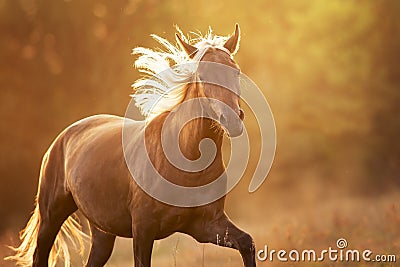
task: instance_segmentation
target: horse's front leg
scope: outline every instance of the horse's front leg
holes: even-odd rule
[[[137,267],[150,267],[151,265],[151,257],[154,240],[154,233],[145,227],[144,226],[141,230],[140,227],[133,227],[133,242],[134,262],[134,266]]]
[[[245,267],[256,267],[255,254],[255,246],[252,237],[247,233],[241,230],[232,223],[224,214],[221,218],[211,221],[207,222],[203,225],[195,228],[190,234],[197,240],[202,243],[213,243],[217,245],[232,248],[239,250],[242,257],[243,261]]]

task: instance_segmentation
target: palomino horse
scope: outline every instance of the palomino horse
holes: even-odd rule
[[[152,197],[139,186],[128,167],[121,138],[124,126],[124,118],[110,115],[97,115],[80,120],[67,128],[56,138],[43,158],[35,210],[26,227],[21,233],[21,245],[14,249],[16,254],[8,258],[23,266],[55,266],[58,256],[63,256],[66,267],[70,265],[67,240],[82,242],[83,233],[79,224],[71,215],[79,209],[89,222],[91,234],[91,247],[86,266],[104,266],[111,254],[116,236],[132,237],[135,266],[150,266],[153,243],[176,232],[186,233],[202,243],[211,243],[239,250],[246,267],[255,267],[255,247],[251,236],[234,225],[224,212],[224,196],[204,205],[190,206],[176,206],[167,204]],[[222,155],[223,134],[227,132],[230,137],[240,136],[243,130],[243,112],[240,108],[238,91],[234,92],[216,84],[207,84],[201,82],[201,75],[209,71],[204,67],[201,74],[196,71],[186,78],[200,77],[196,82],[189,83],[172,90],[173,78],[163,81],[166,86],[158,96],[163,95],[159,102],[152,104],[152,94],[156,97],[158,92],[139,82],[133,85],[139,90],[132,96],[148,120],[125,125],[131,130],[127,150],[131,149],[135,155],[139,140],[145,138],[148,156],[158,173],[173,183],[187,187],[193,187],[209,183],[218,178],[225,170]],[[161,63],[173,61],[177,63],[198,62],[213,62],[227,66],[236,71],[231,73],[221,71],[211,74],[229,82],[234,88],[239,88],[239,67],[232,59],[239,46],[240,34],[237,24],[234,34],[228,38],[216,36],[210,32],[205,36],[189,41],[181,33],[176,35],[179,49],[160,37],[154,36],[168,51],[163,51],[140,48],[134,49],[134,53],[141,54],[135,65],[144,72],[155,74]],[[215,144],[216,152],[214,160],[202,171],[190,172],[173,167],[163,152],[161,137],[163,126],[179,134],[179,148],[187,159],[194,160],[200,157],[199,145],[204,138],[211,139]],[[188,122],[179,130],[175,124],[184,113],[190,112],[190,108],[180,109],[178,104],[199,98],[215,99],[223,103],[234,112],[228,113],[227,109],[211,103],[207,106],[203,103],[202,107],[217,118],[196,118]],[[141,154],[132,163],[146,177],[146,170],[142,170]],[[157,89],[163,88],[160,82]]]

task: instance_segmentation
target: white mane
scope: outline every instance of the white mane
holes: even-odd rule
[[[183,101],[186,91],[186,84],[192,80],[197,69],[197,64],[192,64],[199,62],[209,47],[214,47],[229,52],[223,45],[228,37],[215,36],[210,28],[206,35],[196,34],[195,38],[186,38],[178,28],[177,28],[182,40],[196,47],[198,51],[192,60],[178,45],[174,45],[165,39],[157,35],[151,35],[155,40],[163,46],[163,49],[154,50],[147,48],[140,47],[134,48],[132,54],[139,56],[135,62],[135,66],[144,76],[137,80],[132,86],[135,92],[132,96],[136,105],[144,116],[149,120],[166,111],[170,111],[177,105]]]

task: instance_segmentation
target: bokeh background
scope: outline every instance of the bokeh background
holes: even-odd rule
[[[395,254],[400,262],[400,42],[400,1],[228,1],[124,0],[104,1],[84,0],[0,0],[0,233],[0,258],[11,252],[5,246],[18,244],[18,232],[27,223],[36,192],[41,158],[57,134],[74,121],[93,114],[104,113],[123,115],[130,99],[131,85],[139,76],[133,65],[134,57],[129,54],[134,46],[154,47],[157,43],[148,36],[153,32],[173,41],[176,23],[185,32],[200,30],[205,33],[210,25],[218,35],[231,34],[237,21],[242,29],[241,49],[235,58],[243,72],[258,84],[269,102],[275,118],[278,139],[276,157],[268,179],[256,193],[248,194],[247,189],[257,158],[257,138],[253,138],[254,155],[244,178],[227,198],[227,212],[238,225],[252,234],[259,249],[265,246],[275,249],[326,249],[330,246],[334,247],[338,238],[346,238],[352,249],[370,249],[376,254]],[[154,266],[242,266],[239,254],[228,249],[198,244],[182,234],[156,243],[153,255]],[[132,260],[130,241],[119,239],[108,266],[131,266]],[[246,116],[246,123],[250,131],[257,132],[250,116]],[[0,259],[0,266],[14,266]],[[329,261],[320,266],[333,266]]]

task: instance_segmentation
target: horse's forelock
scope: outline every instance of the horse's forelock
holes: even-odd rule
[[[148,121],[162,113],[171,110],[184,100],[187,87],[186,84],[191,81],[196,70],[193,66],[202,59],[204,55],[211,46],[230,54],[229,50],[224,47],[224,43],[229,38],[215,35],[210,28],[206,35],[202,37],[201,33],[192,33],[192,37],[186,38],[178,27],[178,32],[186,42],[192,43],[199,50],[192,59],[178,46],[157,35],[150,35],[161,45],[163,49],[156,50],[140,47],[134,48],[132,54],[139,55],[135,62],[135,66],[144,76],[136,81],[132,86],[135,92],[132,96],[135,101],[136,105]],[[181,67],[174,68],[170,68],[177,65]]]

